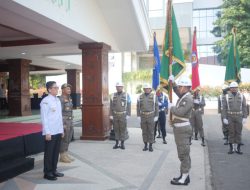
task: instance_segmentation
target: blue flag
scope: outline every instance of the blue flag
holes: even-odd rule
[[[160,58],[159,54],[158,45],[156,39],[156,34],[154,31],[154,47],[153,45],[154,58],[155,64],[154,65],[152,79],[152,86],[154,90],[156,90],[159,84],[160,67]]]

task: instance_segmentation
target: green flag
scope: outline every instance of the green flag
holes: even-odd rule
[[[228,59],[226,67],[225,82],[227,83],[231,83],[229,82],[235,81],[239,83],[241,82],[240,64],[239,52],[238,51],[235,34],[234,32],[233,34],[229,50]]]
[[[174,11],[172,6],[171,8],[172,12],[171,16],[172,20],[172,42],[173,46],[172,53],[172,63],[173,64],[169,63],[169,23],[166,24],[165,33],[164,45],[163,50],[163,54],[161,63],[160,78],[161,84],[164,86],[168,85],[168,80],[170,73],[170,66],[172,66],[172,74],[177,78],[184,72],[186,67],[184,62],[184,58],[180,40],[179,33],[175,16]]]

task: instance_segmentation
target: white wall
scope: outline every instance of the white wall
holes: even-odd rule
[[[115,86],[117,82],[122,82],[122,57],[121,53],[109,53],[109,69],[108,73],[109,81],[109,94],[115,92],[116,90]]]
[[[222,0],[194,0],[193,3],[193,9],[198,9],[215,8],[221,6],[223,2]]]
[[[207,85],[212,86],[219,86],[225,83],[224,82],[226,67],[224,66],[218,66],[201,64],[199,66],[199,70],[200,82],[201,86]],[[250,83],[250,69],[241,68],[241,78],[243,83],[245,82]],[[187,63],[186,75],[191,75],[192,71],[191,64],[189,63]]]

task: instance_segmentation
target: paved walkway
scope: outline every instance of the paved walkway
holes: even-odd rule
[[[76,140],[70,144],[70,150],[71,154],[76,160],[69,164],[59,163],[58,170],[64,173],[66,177],[60,178],[56,181],[43,180],[43,154],[34,155],[35,161],[35,168],[32,170],[6,182],[0,184],[0,190],[56,190],[54,189],[66,190],[70,189],[75,190],[152,190],[181,189],[204,190],[210,190],[210,171],[207,154],[207,147],[202,147],[199,141],[193,141],[191,148],[192,169],[190,173],[191,183],[187,186],[174,186],[170,184],[170,180],[174,177],[179,175],[179,162],[172,132],[172,129],[168,129],[167,145],[163,144],[161,139],[157,139],[157,141],[153,146],[155,151],[151,152],[146,152],[142,151],[143,145],[141,131],[136,117],[131,117],[128,122],[129,138],[126,142],[126,150],[119,149],[115,150],[112,149],[114,142],[109,140],[103,141],[88,141]],[[75,127],[75,138],[78,139],[81,133],[81,127]]]

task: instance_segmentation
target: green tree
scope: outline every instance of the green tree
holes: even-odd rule
[[[30,87],[33,89],[38,89],[45,86],[46,80],[44,75],[40,75],[39,74],[35,75],[31,75],[30,78]]]
[[[222,64],[226,65],[228,53],[229,44],[232,34],[231,32],[234,25],[237,29],[237,39],[240,56],[241,67],[245,67],[250,68],[250,54],[249,56],[250,48],[250,0],[223,0],[222,13],[217,15],[218,17],[214,24],[215,26],[212,32],[216,37],[221,36],[224,38],[216,42],[215,50],[219,55],[219,59],[221,60]]]

